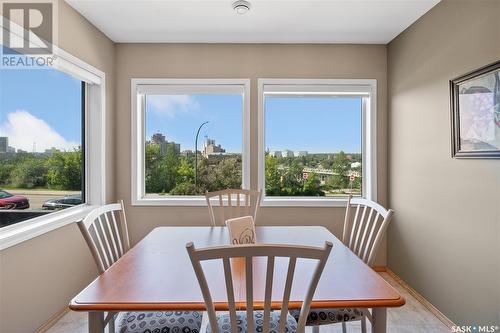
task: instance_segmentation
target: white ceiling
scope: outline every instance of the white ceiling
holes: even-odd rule
[[[250,0],[252,7],[251,11],[242,15],[236,13],[232,8],[233,0],[195,0],[65,0],[73,7],[115,42],[150,42],[219,43],[363,43],[386,44],[441,0],[300,0],[296,1],[282,0]]]

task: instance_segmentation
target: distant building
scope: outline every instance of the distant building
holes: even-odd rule
[[[159,133],[154,133],[156,134],[153,134],[151,139],[151,143],[156,144],[160,144],[164,142],[166,142],[166,138],[163,134]]]
[[[49,149],[45,149],[44,154],[47,155],[51,156],[55,153],[60,152],[60,150],[55,148],[56,147],[53,147]]]
[[[14,147],[10,146],[8,146],[7,149],[7,153],[15,153],[16,151],[16,149]]]
[[[294,154],[295,157],[300,157],[307,156],[308,154],[308,152],[306,151],[295,151]]]
[[[282,157],[294,157],[294,155],[293,151],[289,150],[283,150],[282,153]]]
[[[270,156],[278,158],[281,158],[282,156],[282,152],[280,151],[272,151],[274,152],[270,152]]]
[[[0,153],[7,153],[8,149],[8,137],[0,137]]]
[[[180,144],[174,142],[170,142],[166,141],[165,143],[160,146],[160,153],[162,154],[166,154],[170,146],[170,148],[174,153],[175,155],[179,155],[181,150]]]
[[[194,152],[191,150],[185,150],[181,152],[181,156],[187,157],[194,156]]]
[[[179,155],[181,149],[180,144],[173,142],[171,142],[167,141],[165,135],[164,135],[160,133],[157,133],[153,134],[151,139],[151,143],[160,145],[160,154],[165,155],[170,147],[174,153],[174,154]]]
[[[225,149],[222,148],[220,144],[216,145],[215,140],[213,139],[206,138],[203,151],[203,156],[206,157],[207,157],[212,154],[222,154],[226,152]]]
[[[24,150],[20,149],[17,149],[17,153],[20,154],[27,154],[28,152]]]

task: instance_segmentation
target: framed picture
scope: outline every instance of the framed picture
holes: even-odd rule
[[[500,61],[496,62],[450,81],[451,109],[452,135],[452,157],[459,158],[500,158]]]

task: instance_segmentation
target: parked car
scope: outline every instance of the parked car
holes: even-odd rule
[[[42,205],[42,209],[53,210],[63,209],[66,208],[71,207],[82,204],[82,200],[81,195],[73,195],[69,196],[66,196],[62,198],[52,199],[47,201]]]
[[[29,200],[25,197],[21,195],[15,195],[8,192],[0,189],[0,209],[26,209],[30,207],[29,202]]]

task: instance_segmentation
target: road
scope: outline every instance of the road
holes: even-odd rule
[[[43,190],[17,189],[15,190],[11,189],[7,189],[6,191],[12,194],[19,195],[23,195],[29,199],[30,207],[29,209],[41,209],[43,203],[49,200],[57,198],[61,198],[68,195],[72,195],[79,194],[79,191],[65,191]]]

